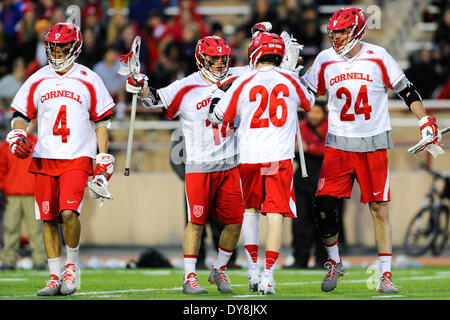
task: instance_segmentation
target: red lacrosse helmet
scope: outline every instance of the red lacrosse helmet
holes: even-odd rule
[[[81,30],[78,26],[68,23],[58,23],[50,28],[45,38],[45,43],[47,58],[51,67],[56,71],[61,71],[65,69],[73,63],[80,53],[83,42]],[[56,58],[54,52],[58,46],[64,45],[65,44],[71,44],[70,48],[61,50],[65,54],[65,58]]]
[[[260,33],[253,39],[250,45],[248,52],[248,56],[249,64],[251,68],[255,68],[256,64],[263,56],[271,54],[280,56],[280,63],[284,55],[285,45],[283,39],[279,35],[272,33]]]
[[[230,59],[231,49],[227,42],[220,37],[216,36],[208,36],[203,38],[198,41],[196,46],[195,53],[196,62],[199,69],[203,74],[211,80],[213,80],[216,82],[222,80],[227,75],[230,65]],[[208,61],[206,56],[217,57],[225,57],[225,61],[224,66],[221,70],[217,71],[212,70],[213,61]]]
[[[329,39],[332,47],[340,55],[344,55],[354,47],[358,41],[362,39],[366,30],[366,18],[362,9],[356,8],[341,8],[333,14],[327,27]],[[349,29],[347,37],[339,40],[334,39],[334,35],[337,31],[341,31]]]

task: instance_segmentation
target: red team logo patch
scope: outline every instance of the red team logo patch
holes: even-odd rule
[[[44,214],[48,214],[49,210],[49,201],[45,201],[43,202],[42,203],[42,211]]]
[[[194,205],[193,208],[193,212],[194,216],[198,218],[203,215],[204,207],[205,206],[198,205]]]

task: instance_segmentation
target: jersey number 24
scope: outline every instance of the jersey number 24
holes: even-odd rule
[[[358,94],[355,102],[354,109],[356,114],[364,114],[366,120],[370,119],[370,114],[373,108],[368,104],[367,85],[362,85]],[[336,95],[338,99],[343,99],[345,95],[346,101],[341,111],[340,116],[340,121],[355,121],[355,114],[351,113],[348,113],[349,107],[350,109],[352,103],[352,99],[351,92],[345,87],[341,87],[336,91]]]

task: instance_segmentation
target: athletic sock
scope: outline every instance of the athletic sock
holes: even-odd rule
[[[219,246],[217,258],[213,265],[214,270],[215,269],[219,269],[223,266],[225,266],[227,265],[229,260],[233,253],[234,252],[227,249],[225,249]]]
[[[184,255],[184,263],[185,275],[185,279],[187,279],[187,276],[191,273],[195,273],[196,271],[197,256],[195,255]]]
[[[249,269],[254,269],[259,268],[258,261],[258,256],[259,246],[257,245],[245,245],[244,247],[247,258],[249,265]]]
[[[336,262],[336,264],[340,262],[341,260],[339,254],[338,243],[337,241],[334,243],[329,245],[325,244],[324,245],[328,255],[328,258]]]
[[[382,275],[386,272],[391,272],[392,254],[388,253],[379,253],[379,262],[381,275]]]
[[[244,243],[245,251],[250,269],[258,268],[259,232],[259,214],[249,213],[245,212],[242,224],[242,232]]]
[[[67,255],[66,264],[71,264],[78,265],[78,258],[79,250],[79,246],[78,246],[75,248],[71,248],[66,245],[66,253]]]
[[[265,259],[266,263],[263,275],[267,277],[273,278],[273,271],[277,260],[279,256],[279,252],[271,251],[266,251],[265,254]]]
[[[62,263],[61,257],[57,257],[59,258],[48,259],[48,263],[50,274],[56,275],[59,279],[61,275]]]

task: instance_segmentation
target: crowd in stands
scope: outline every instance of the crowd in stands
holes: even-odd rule
[[[31,74],[47,63],[44,39],[48,28],[55,23],[66,21],[66,8],[71,5],[78,5],[81,10],[81,25],[84,42],[82,51],[77,61],[98,72],[103,78],[117,105],[116,114],[119,119],[124,116],[126,105],[132,99],[122,90],[126,80],[116,72],[119,66],[117,60],[119,55],[129,52],[132,41],[137,34],[142,38],[140,57],[142,70],[149,75],[151,86],[158,88],[162,87],[197,70],[194,55],[197,40],[207,35],[215,34],[224,37],[232,47],[232,66],[247,65],[247,52],[250,39],[250,28],[257,22],[268,21],[272,23],[274,32],[288,31],[304,45],[303,58],[307,68],[326,43],[321,33],[318,6],[323,4],[348,5],[353,1],[303,0],[250,0],[251,12],[249,18],[238,25],[234,26],[235,30],[230,34],[225,34],[223,25],[211,17],[205,17],[199,14],[197,0],[87,0],[81,1],[59,0],[3,0],[0,4],[0,121],[3,125],[2,131],[8,130],[5,111],[9,109],[9,104],[21,83]],[[450,39],[450,8],[444,6],[435,18],[439,25],[433,39],[434,45],[432,49],[425,49],[411,56],[411,65],[406,72],[411,81],[421,88],[422,98],[449,98],[450,92],[449,75]],[[168,15],[165,9],[169,7],[179,7],[175,14]],[[208,0],[204,0],[201,5],[207,5]]]
[[[431,1],[429,5],[433,5],[435,9],[432,13],[428,6],[425,6],[422,12],[422,21],[428,23],[435,23],[437,27],[433,34],[431,41],[431,46],[427,46],[417,51],[410,54],[409,68],[405,72],[408,79],[416,85],[420,90],[422,98],[427,99],[450,99],[450,7],[450,3],[446,0],[439,0],[435,1]]]

